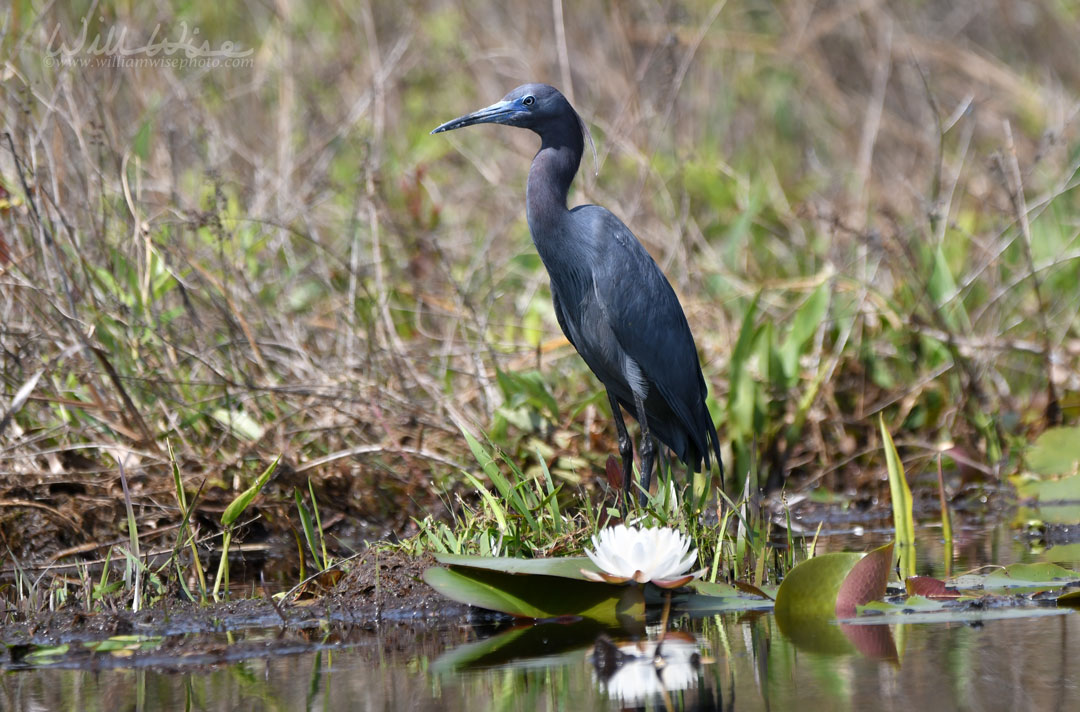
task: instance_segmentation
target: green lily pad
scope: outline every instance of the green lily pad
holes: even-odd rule
[[[1070,613],[1069,609],[1037,607],[1017,599],[997,598],[998,606],[988,606],[984,603],[926,599],[920,596],[912,596],[899,603],[876,601],[860,607],[858,617],[843,620],[843,624],[852,626],[898,624],[967,622],[1066,614]]]
[[[946,610],[950,606],[956,606],[945,599],[939,600],[916,594],[910,595],[901,602],[873,601],[858,607],[858,614],[873,613],[889,613],[904,614],[936,612]]]
[[[1052,562],[1074,562],[1080,560],[1080,541],[1068,544],[1061,544],[1053,546],[1046,551],[1044,555],[1045,559]],[[1079,519],[1072,521],[1080,521]]]
[[[1071,502],[1080,501],[1080,473],[1066,476],[1047,479],[1037,479],[1030,475],[1011,478],[1020,499],[1035,499],[1041,503],[1048,502]]]
[[[1067,592],[1057,598],[1057,603],[1059,606],[1080,607],[1080,589]]]
[[[441,594],[456,601],[525,618],[544,619],[568,616],[577,616],[616,626],[624,616],[634,619],[644,617],[644,600],[639,586],[620,586],[541,575],[525,576],[476,567],[454,566],[450,568],[433,567],[424,571],[424,580]]]
[[[735,586],[720,582],[709,582],[698,579],[690,582],[687,587],[702,595],[720,597],[724,597],[740,595],[740,590]]]
[[[1054,584],[1055,587],[1080,580],[1080,574],[1053,563],[1017,563],[1004,568],[996,570],[986,576],[983,584],[984,588],[1005,588],[1039,586],[1043,584]]]
[[[1032,472],[1042,475],[1052,475],[1075,474],[1080,468],[1080,426],[1050,428],[1042,433],[1028,451],[1025,457],[1028,467]]]
[[[1010,593],[1031,593],[1051,590],[1080,580],[1080,573],[1065,568],[1053,563],[1017,563],[994,571],[988,574],[968,574],[958,577],[952,582],[955,588],[963,590],[1006,591]]]
[[[481,669],[505,665],[512,662],[518,667],[528,667],[528,660],[538,661],[546,670],[557,664],[555,657],[569,654],[576,658],[583,657],[583,649],[593,643],[605,627],[595,622],[586,620],[570,624],[551,622],[538,625],[519,626],[490,637],[461,645],[441,655],[431,666],[431,673],[459,673],[465,670]]]
[[[463,566],[513,574],[541,575],[587,581],[581,570],[599,571],[588,557],[566,557],[539,559],[525,559],[509,557],[494,557],[439,554],[435,558],[441,563],[454,566]]]
[[[848,655],[854,652],[854,647],[850,640],[846,637],[834,617],[818,616],[794,617],[786,615],[782,617],[778,615],[777,621],[784,636],[799,649],[806,652],[824,655]],[[782,619],[784,624],[779,624]]]
[[[1031,522],[1039,522],[1046,524],[1074,525],[1080,522],[1080,498],[1071,504],[1055,503],[1037,503],[1033,506],[1021,506],[1016,509],[1016,513],[1012,519],[1014,527],[1018,529],[1027,528]],[[1063,560],[1074,561],[1079,560],[1080,555],[1071,559],[1061,559]],[[1080,478],[1078,478],[1078,490],[1080,490]]]
[[[691,592],[674,594],[671,605],[680,611],[691,613],[708,613],[755,610],[768,610],[774,607],[773,600],[768,597],[768,592],[760,591],[764,596],[748,593],[728,584],[695,580],[687,585]]]

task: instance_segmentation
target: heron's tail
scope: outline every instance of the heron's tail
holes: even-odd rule
[[[708,448],[710,447],[715,455],[716,461],[719,471],[721,487],[726,491],[725,484],[725,474],[723,462],[721,454],[719,438],[715,426],[710,416],[706,415]],[[705,464],[706,470],[710,469],[709,456],[708,449],[704,453]]]

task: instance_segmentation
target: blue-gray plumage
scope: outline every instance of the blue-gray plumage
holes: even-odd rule
[[[611,212],[594,204],[567,209],[567,195],[584,153],[585,124],[560,92],[546,84],[526,84],[510,92],[502,101],[439,126],[432,134],[482,123],[495,123],[530,129],[541,137],[541,146],[532,163],[527,186],[527,217],[533,241],[550,277],[555,313],[563,332],[607,390],[616,425],[627,496],[631,496],[633,444],[625,428],[620,406],[636,417],[642,429],[639,450],[642,464],[640,501],[645,502],[656,454],[655,436],[693,471],[710,468],[710,453],[714,453],[723,482],[723,470],[717,433],[705,404],[707,391],[691,331],[676,295],[659,267],[629,229]]]

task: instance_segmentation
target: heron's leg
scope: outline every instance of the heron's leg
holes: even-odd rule
[[[632,494],[633,473],[632,469],[633,459],[633,444],[625,425],[620,405],[612,391],[607,390],[608,397],[616,427],[618,439],[618,446],[622,462],[624,495],[624,507],[628,506],[629,498]]]
[[[651,484],[652,471],[657,451],[657,445],[648,428],[647,416],[642,398],[635,394],[634,401],[641,432],[639,451],[642,463],[641,482],[641,492],[639,492],[639,504],[644,505],[647,499],[649,488]]]

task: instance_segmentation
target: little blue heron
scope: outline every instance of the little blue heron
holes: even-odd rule
[[[624,407],[640,424],[641,488],[638,501],[645,503],[659,440],[694,472],[710,468],[710,452],[714,453],[723,483],[723,471],[718,436],[705,403],[707,392],[693,336],[675,292],[654,260],[623,222],[607,209],[590,204],[567,209],[567,196],[584,151],[585,124],[563,95],[546,84],[527,84],[516,88],[495,104],[440,125],[432,134],[484,123],[493,123],[529,129],[540,136],[542,145],[532,161],[526,192],[526,212],[533,242],[549,274],[555,313],[562,331],[606,389],[616,426],[627,501],[632,494],[633,445],[620,410]]]

